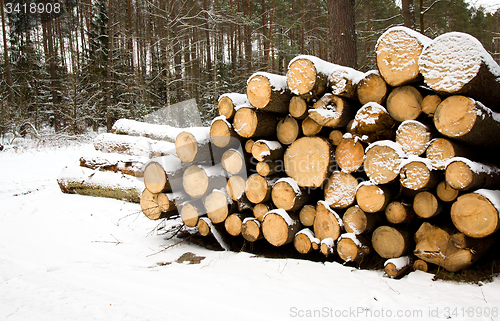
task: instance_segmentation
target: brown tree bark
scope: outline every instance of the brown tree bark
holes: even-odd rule
[[[328,14],[328,19],[329,33],[331,52],[331,59],[334,63],[356,69],[357,65],[357,60],[355,22],[355,0],[327,0]]]

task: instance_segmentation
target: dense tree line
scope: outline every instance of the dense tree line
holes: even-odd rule
[[[244,92],[247,78],[254,72],[259,70],[284,74],[289,61],[298,54],[311,54],[333,62],[356,66],[358,70],[367,71],[376,68],[374,48],[378,37],[389,27],[405,23],[432,38],[449,31],[467,32],[478,38],[495,59],[499,59],[500,48],[498,48],[500,12],[490,13],[471,7],[463,0],[434,0],[402,1],[404,11],[392,0],[347,0],[355,14],[355,31],[356,53],[348,55],[332,49],[339,40],[339,33],[327,14],[334,0],[273,0],[269,1],[231,0],[79,0],[60,0],[62,13],[27,14],[13,9],[15,4],[36,1],[0,0],[2,7],[2,23],[0,103],[1,111],[0,124],[1,132],[35,130],[49,126],[58,131],[78,133],[90,128],[105,126],[109,129],[115,120],[122,117],[137,119],[150,112],[190,98],[195,98],[205,120],[213,118],[218,95],[227,92]],[[54,4],[57,0],[41,2]]]

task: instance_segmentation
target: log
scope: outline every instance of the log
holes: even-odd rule
[[[307,116],[302,122],[301,125],[301,129],[304,136],[316,136],[325,131],[324,127],[315,122],[311,117]]]
[[[321,240],[320,247],[320,252],[326,256],[324,257],[328,257],[333,254],[336,253],[336,244],[334,239],[332,238],[328,238]]]
[[[429,43],[431,39],[415,31],[405,27],[398,26],[390,28],[379,37],[376,48],[376,63],[381,75],[388,84],[394,87],[418,81],[420,77],[420,68],[418,62],[420,56],[425,45]]]
[[[310,227],[314,225],[314,222],[316,214],[316,207],[313,205],[304,205],[300,211],[299,214],[299,219],[302,225],[306,227]]]
[[[288,213],[282,209],[276,209],[268,212],[264,217],[262,224],[262,231],[265,239],[272,245],[277,247],[293,242],[295,234],[300,230],[301,226],[296,213]]]
[[[415,217],[415,213],[413,210],[412,204],[408,204],[403,201],[393,201],[387,205],[385,211],[385,215],[388,222],[392,224],[396,224],[407,223],[411,221]]]
[[[155,140],[144,137],[139,137],[106,133],[101,133],[94,140],[94,148],[98,151],[109,153],[116,153],[144,157],[156,157],[174,154],[175,152],[175,147],[171,142]]]
[[[374,102],[378,104],[384,104],[389,91],[387,84],[380,74],[377,70],[373,70],[364,74],[363,78],[358,82],[357,89],[357,94],[359,102],[364,105],[370,102]]]
[[[362,211],[369,213],[375,213],[380,211],[384,211],[387,206],[392,200],[395,194],[394,190],[390,186],[382,185],[377,185],[370,181],[366,181],[359,184],[355,193],[355,197],[358,205]]]
[[[262,222],[265,214],[273,209],[274,209],[274,207],[272,203],[258,203],[260,204],[256,204],[253,209],[253,214],[255,218]]]
[[[474,157],[475,153],[471,149],[457,143],[449,139],[443,138],[434,138],[430,143],[426,151],[426,158],[430,160],[433,167],[440,170],[445,170],[449,160],[455,157],[461,157],[470,158]]]
[[[418,271],[428,272],[429,270],[429,266],[427,262],[423,260],[419,259],[415,260],[412,267],[413,267],[413,270]]]
[[[252,211],[253,211],[254,205],[254,204],[249,201],[245,194],[243,194],[237,201],[237,211],[241,212]]]
[[[355,110],[351,103],[342,97],[336,96],[330,93],[327,93],[314,103],[313,108],[309,110],[309,117],[315,121],[318,124],[325,127],[336,128],[340,128],[345,127],[355,114]]]
[[[337,242],[337,252],[340,258],[347,263],[348,262],[353,262],[360,263],[363,261],[364,257],[370,254],[370,249],[367,241],[364,237],[350,233],[345,233],[340,236]]]
[[[181,204],[180,216],[184,224],[189,227],[196,227],[198,224],[199,218],[207,214],[202,202],[198,200],[196,201],[188,201]]]
[[[459,195],[459,191],[453,188],[444,180],[439,183],[436,188],[436,196],[441,200],[444,202],[451,202],[455,200],[458,196]]]
[[[249,140],[246,140],[244,147],[245,151],[249,154],[251,154],[251,152],[253,145],[256,142],[252,139],[247,139]]]
[[[225,239],[224,234],[221,233],[221,226],[219,225],[214,225],[209,219],[205,217],[201,217],[198,222],[197,228],[200,234],[200,235],[204,236],[213,235],[216,240],[219,244],[223,250],[227,251],[231,250]]]
[[[382,140],[369,145],[365,151],[364,169],[366,174],[370,180],[377,184],[387,184],[396,180],[400,174],[400,167],[402,160],[405,156],[405,154],[400,145],[394,142],[386,140]]]
[[[293,142],[287,149],[284,156],[284,165],[286,174],[295,180],[302,187],[320,187],[330,174],[331,165],[334,159],[333,148],[331,144],[326,139],[319,137],[302,137]]]
[[[373,213],[369,214],[366,213],[357,205],[348,208],[343,216],[343,222],[346,233],[352,233],[356,235],[372,232],[378,225],[381,220],[381,216],[377,213]]]
[[[482,104],[470,98],[464,96],[456,95],[447,98],[439,105],[434,116],[434,125],[439,132],[444,135],[466,144],[491,148],[497,148],[500,144],[500,137],[497,135],[491,135],[491,133],[495,133],[500,131],[500,114],[493,112]]]
[[[244,195],[246,185],[246,181],[243,176],[234,175],[236,176],[231,176],[228,180],[226,186],[226,190],[232,200],[237,201],[239,201]]]
[[[279,120],[274,114],[243,107],[236,111],[233,121],[233,127],[237,134],[244,138],[251,138],[255,137],[262,138],[273,137],[276,133],[276,126]]]
[[[446,183],[452,188],[457,190],[464,191],[481,188],[491,188],[500,185],[500,168],[494,165],[475,162],[465,158],[458,157],[450,159],[446,167],[445,174]]]
[[[252,147],[252,155],[256,160],[260,162],[280,159],[284,156],[284,149],[279,141],[257,140]]]
[[[266,202],[271,200],[271,195],[272,187],[278,178],[272,177],[264,177],[257,174],[253,174],[248,177],[246,182],[245,193],[249,201],[255,204]]]
[[[244,219],[248,217],[248,214],[244,213],[232,213],[225,219],[224,224],[226,230],[229,234],[233,236],[237,236],[241,235],[242,231],[243,223]]]
[[[341,142],[343,139],[344,134],[342,131],[338,130],[332,130],[329,135],[329,139],[332,144],[336,146],[338,146]]]
[[[247,106],[250,104],[246,95],[247,94],[233,93],[227,93],[220,96],[218,100],[218,111],[220,116],[224,116],[228,121],[232,120],[236,111],[236,106]]]
[[[412,120],[402,122],[396,132],[396,142],[401,145],[404,152],[409,155],[414,155],[419,156],[425,153],[426,150],[429,145],[432,138],[432,133],[431,128],[424,124],[420,122]]]
[[[438,265],[451,272],[457,272],[470,266],[486,252],[493,242],[492,238],[483,239],[479,240],[468,237],[463,234],[452,231],[449,232],[441,228],[434,226],[427,222],[424,222],[415,234],[416,247],[414,253],[417,257],[427,262]]]
[[[286,77],[288,86],[293,94],[304,97],[307,100],[321,97],[328,90],[328,77],[337,66],[331,63],[325,61],[317,57],[305,55],[300,55],[291,60],[288,66]]]
[[[227,121],[226,116],[220,116],[213,119],[210,128],[210,140],[212,144],[220,148],[239,147],[241,144],[240,140],[240,136],[235,132],[232,125]]]
[[[407,120],[415,120],[422,113],[421,105],[423,98],[419,91],[415,87],[411,86],[403,86],[401,87],[397,87],[392,90],[387,99],[387,109],[391,117],[395,120],[399,122],[403,122]]]
[[[427,219],[435,216],[441,213],[443,209],[442,202],[432,193],[427,191],[423,191],[418,193],[415,197],[413,203],[413,209],[416,215],[422,218]]]
[[[353,100],[357,98],[357,85],[359,81],[364,77],[364,73],[348,67],[340,66],[331,72],[328,78],[329,87],[331,88],[333,95],[339,96],[348,99]]]
[[[294,246],[297,251],[302,254],[307,254],[311,252],[319,249],[320,244],[320,240],[315,237],[313,232],[308,228],[304,228],[295,234],[294,239]]]
[[[350,206],[354,203],[356,196],[356,190],[358,185],[358,181],[352,174],[336,171],[331,175],[329,179],[325,185],[324,192],[324,198],[326,202],[331,207],[337,209],[341,209],[346,208]]]
[[[500,205],[500,191],[494,190],[481,189],[471,193],[459,196],[452,206],[450,213],[452,221],[456,228],[465,235],[475,238],[483,238],[493,234],[499,229],[500,225],[499,213]]]
[[[421,191],[430,189],[435,187],[438,183],[440,179],[438,171],[434,170],[430,161],[424,158],[414,156],[405,160],[401,163],[400,178],[400,182],[403,187],[415,191]]]
[[[410,233],[404,229],[400,228],[383,225],[378,227],[373,233],[371,239],[373,248],[377,253],[380,256],[387,259],[400,257],[406,254],[412,245]]]
[[[177,157],[183,162],[188,163],[201,163],[212,164],[213,162],[212,148],[210,142],[210,136],[201,138],[196,136],[189,132],[181,132],[177,137],[175,143],[175,149]]]
[[[363,164],[365,154],[363,145],[358,139],[350,137],[346,137],[340,142],[335,150],[335,159],[338,165],[342,171],[347,173],[351,173],[355,172],[359,170]]]
[[[308,106],[306,101],[302,97],[298,96],[293,96],[290,101],[289,107],[289,111],[290,115],[296,119],[302,120],[308,116]]]
[[[274,160],[276,161],[272,161],[258,162],[256,166],[256,170],[259,175],[264,176],[272,176],[284,171],[284,165],[282,160]]]
[[[211,234],[211,230],[213,229],[213,226],[211,222],[208,218],[203,217],[201,218],[200,218],[197,224],[197,228],[199,233],[203,236],[207,236]]]
[[[144,189],[143,193],[141,195],[140,199],[140,203],[141,209],[145,216],[152,220],[156,220],[170,217],[177,214],[177,208],[174,202],[174,198],[173,194],[168,195],[164,193],[159,193],[155,194],[150,192],[148,189]]]
[[[279,121],[276,130],[277,137],[279,142],[284,145],[289,145],[295,141],[302,133],[301,127],[295,118],[290,115],[286,116],[286,117]]]
[[[390,278],[396,279],[400,279],[411,271],[412,266],[412,259],[408,256],[403,256],[403,257],[391,259],[387,260],[384,264],[384,271],[386,275]]]
[[[258,240],[263,238],[262,230],[261,227],[261,223],[258,219],[254,218],[246,218],[243,222],[241,229],[241,233],[242,235],[245,239],[246,240],[250,242],[254,242]]]
[[[292,95],[287,85],[287,77],[285,76],[278,75],[265,72],[257,72],[250,76],[247,82],[247,88],[246,88],[248,100],[252,106],[263,111],[279,113],[284,114],[288,114],[289,105]]]
[[[358,110],[351,125],[348,127],[350,132],[364,141],[370,143],[381,140],[392,140],[395,136],[395,122],[384,107],[376,103],[371,102],[364,105]]]
[[[272,188],[271,197],[274,204],[277,208],[283,209],[287,211],[297,211],[305,205],[310,202],[312,196],[310,192],[307,188],[299,186],[296,181],[289,177],[280,178],[280,179],[276,181]]]
[[[328,238],[332,238],[336,241],[342,232],[343,228],[343,222],[337,213],[333,210],[330,207],[325,201],[318,201],[316,208],[316,215],[313,226],[314,233],[317,238],[321,240]]]
[[[224,222],[229,215],[236,211],[237,207],[237,203],[233,202],[227,194],[225,190],[218,190],[216,189],[206,196],[203,201],[206,212],[208,217],[212,223],[216,224]]]
[[[206,195],[215,189],[223,189],[226,185],[226,173],[221,165],[213,166],[191,165],[184,171],[182,181],[185,192],[193,198],[200,198]]]
[[[141,122],[129,119],[118,119],[113,125],[111,129],[111,133],[119,135],[123,135],[149,138],[153,140],[157,140],[164,141],[171,143],[175,142],[175,139],[179,132],[179,129],[166,125],[152,124],[144,122]]]
[[[148,160],[148,158],[114,153],[105,153],[96,151],[93,153],[80,157],[80,166],[95,170],[118,172],[132,176],[139,177],[143,177],[144,173],[144,167]]]
[[[436,110],[439,105],[442,101],[441,97],[435,94],[429,94],[431,95],[426,95],[423,99],[421,105],[422,112],[430,117],[433,117]]]
[[[180,160],[176,156],[170,155],[151,160],[144,169],[144,183],[146,188],[152,193],[171,192],[174,190],[179,189],[180,181],[182,178],[182,174],[184,169]]]
[[[249,162],[248,158],[244,156],[241,150],[232,148],[225,151],[222,156],[221,161],[222,166],[228,173],[232,175],[236,175],[241,174],[247,171],[248,166]]]
[[[57,179],[58,184],[62,192],[70,194],[76,194],[92,196],[112,198],[136,203],[140,203],[140,196],[143,192],[144,186],[143,180],[139,178],[119,173],[96,171],[87,168],[76,166],[66,166],[61,171]]]
[[[500,97],[500,67],[477,39],[467,34],[455,32],[450,32],[437,37],[425,47],[419,60],[419,65],[426,85],[439,94],[449,95],[454,94],[469,96],[482,102],[496,111],[500,111],[499,107]]]

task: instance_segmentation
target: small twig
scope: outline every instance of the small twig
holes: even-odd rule
[[[117,245],[123,243],[111,234],[110,235],[117,241],[92,241],[92,243],[111,243]]]
[[[186,241],[190,239],[193,236],[190,236],[188,237],[168,246],[166,246],[161,250],[157,252],[147,255],[147,257],[148,257],[159,254],[165,251]]]

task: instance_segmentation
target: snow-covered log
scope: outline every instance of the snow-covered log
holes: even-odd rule
[[[329,207],[328,203],[324,201],[318,201],[316,208],[316,216],[314,222],[313,228],[315,236],[321,240],[328,238],[333,238],[331,239],[337,240],[343,230],[343,222],[339,215],[335,211]]]
[[[348,134],[341,141],[337,146],[335,150],[335,159],[338,165],[342,171],[348,173],[352,173],[358,171],[361,167],[363,163],[365,154],[364,153],[365,148],[359,139],[350,137],[352,135]]]
[[[296,181],[289,177],[285,177],[280,179],[276,181],[272,188],[271,197],[273,202],[277,208],[281,208],[287,211],[298,211],[312,199],[313,195],[307,188],[299,186]]]
[[[371,240],[373,248],[382,258],[396,258],[405,255],[410,249],[412,244],[412,235],[405,229],[401,227],[390,226],[386,225],[379,226],[373,233]]]
[[[345,212],[342,219],[343,219],[344,228],[347,233],[352,233],[356,235],[364,234],[368,233],[372,231],[377,227],[381,220],[381,217],[379,213],[365,213],[357,204],[348,208]]]
[[[498,166],[491,164],[485,164],[477,162],[464,158],[457,157],[449,160],[448,164],[446,167],[445,176],[447,184],[454,189],[463,191],[481,188],[491,188],[496,186],[500,186],[500,169]]]
[[[200,198],[210,193],[215,189],[225,189],[226,185],[226,173],[221,165],[212,166],[196,165],[191,165],[183,172],[182,183],[184,189],[187,194],[193,198]]]
[[[236,111],[239,106],[249,106],[250,104],[248,101],[246,94],[236,93],[227,93],[220,96],[218,100],[218,108],[219,116],[224,116],[228,121],[232,120]]]
[[[143,193],[141,195],[140,199],[140,203],[141,209],[145,216],[152,220],[156,220],[173,216],[178,214],[176,205],[175,201],[179,199],[180,195],[161,193],[151,193],[148,189],[144,189]]]
[[[246,181],[245,194],[252,203],[257,204],[270,201],[271,199],[272,187],[278,178],[274,177],[264,177],[257,174],[251,174]]]
[[[360,80],[364,78],[364,73],[348,67],[340,66],[338,68],[334,69],[328,78],[328,82],[333,94],[334,95],[353,100],[357,98],[357,86]]]
[[[248,100],[252,106],[263,111],[284,114],[288,114],[290,100],[292,95],[287,85],[287,77],[266,72],[258,72],[252,75],[251,75],[247,82],[247,88],[246,88]]]
[[[112,198],[136,203],[140,203],[140,196],[144,189],[143,179],[120,173],[98,171],[78,166],[65,166],[57,178],[57,181],[62,192],[72,194],[76,194]]]
[[[311,252],[319,249],[320,244],[320,240],[315,237],[313,232],[308,228],[304,228],[295,234],[294,241],[294,246],[297,251],[302,254],[307,254]]]
[[[396,142],[400,144],[404,152],[409,155],[414,155],[419,156],[425,153],[426,150],[429,145],[433,135],[432,130],[430,127],[418,121],[413,120],[409,120],[400,124],[396,132]]]
[[[280,142],[278,141],[260,140],[256,140],[252,147],[252,155],[256,160],[260,162],[281,159],[284,154],[284,149]]]
[[[242,235],[245,239],[246,240],[250,242],[254,242],[263,238],[261,223],[257,218],[245,218],[243,221],[241,233]]]
[[[337,209],[341,209],[346,208],[350,206],[354,203],[356,195],[356,191],[358,186],[358,180],[352,174],[336,171],[330,176],[325,185],[324,192],[324,198],[328,205],[333,208]]]
[[[289,213],[282,209],[274,209],[265,214],[262,224],[262,231],[265,239],[272,245],[278,247],[293,242],[295,234],[299,231],[301,227],[297,213],[291,212]]]
[[[353,117],[357,108],[353,107],[353,103],[339,96],[336,96],[330,93],[327,93],[318,100],[318,101],[314,103],[313,108],[308,110],[310,118],[314,120],[318,124],[325,127],[336,128],[341,128],[346,126]]]
[[[229,215],[237,211],[237,203],[232,200],[224,189],[215,189],[205,197],[203,201],[206,212],[209,219],[215,224],[224,222]]]
[[[374,102],[380,104],[384,104],[388,94],[389,90],[387,84],[378,71],[379,70],[373,70],[364,74],[363,78],[359,80],[357,87],[357,96],[360,103],[364,105],[370,102]]]
[[[348,129],[354,135],[358,137],[364,142],[371,143],[380,140],[391,140],[395,137],[396,129],[396,124],[394,120],[383,106],[373,101],[362,106],[357,112],[353,120]]]
[[[175,144],[175,149],[177,157],[183,162],[188,163],[201,163],[212,164],[213,160],[213,155],[211,143],[210,138],[210,132],[205,136],[197,136],[187,131],[183,131],[176,137]]]
[[[400,145],[392,141],[386,140],[381,140],[369,145],[365,151],[364,169],[366,174],[370,180],[377,184],[386,184],[392,182],[398,178],[400,173],[400,167],[402,160],[405,156],[405,154]]]
[[[384,268],[385,274],[389,277],[394,279],[398,279],[402,277],[407,274],[411,270],[412,266],[412,259],[408,256],[401,257],[392,259],[388,259],[384,264]]]
[[[175,154],[175,144],[165,141],[154,140],[149,138],[124,135],[120,135],[109,133],[104,133],[98,135],[94,140],[94,146],[96,150],[108,153],[118,153],[143,157],[156,157]]]
[[[300,55],[291,60],[288,66],[287,74],[286,74],[288,86],[293,94],[304,97],[305,99],[318,98],[324,95],[328,88],[328,76],[339,66],[325,61],[315,56],[304,55]]]
[[[84,155],[80,159],[80,166],[96,170],[118,172],[129,175],[138,177],[142,177],[144,173],[144,168],[147,163],[149,158],[115,153],[106,153],[95,151],[95,152]]]
[[[276,133],[276,126],[279,121],[275,114],[258,110],[251,108],[244,107],[237,110],[233,120],[233,125],[234,129],[238,135],[244,138],[251,138],[256,137],[262,139],[264,138],[275,137]]]
[[[452,221],[456,228],[463,233],[468,236],[476,238],[483,238],[493,234],[500,228],[500,220],[499,216],[500,210],[500,191],[496,190],[481,189],[471,193],[465,194],[458,197],[456,201],[452,205],[450,213]]]
[[[437,37],[426,45],[418,61],[421,72],[427,85],[436,92],[442,94],[458,94],[468,96],[482,102],[492,109],[500,112],[500,67],[477,39],[470,35],[464,33],[454,32],[450,32]]]
[[[177,135],[182,131],[186,130],[198,135],[198,134],[205,135],[207,129],[203,127],[199,127],[182,129],[173,127],[166,125],[153,124],[127,119],[119,119],[112,125],[111,133],[122,135],[137,136],[150,138],[156,140],[166,141],[171,143],[175,142]]]
[[[399,26],[390,28],[379,37],[376,47],[376,60],[378,69],[381,75],[388,84],[394,87],[418,81],[420,77],[419,57],[421,55],[425,45],[429,43],[431,39],[409,28]]]
[[[360,235],[356,235],[353,233],[345,233],[341,234],[337,242],[337,252],[339,256],[343,261],[348,262],[354,262],[359,263],[371,252],[370,250],[369,243],[367,239]]]

